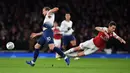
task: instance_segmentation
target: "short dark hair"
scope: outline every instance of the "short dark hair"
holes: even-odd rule
[[[68,13],[64,13],[66,14],[64,15],[69,14],[71,15],[71,13],[67,12]]]
[[[44,9],[48,11],[50,10],[50,7],[45,7],[42,9]]]
[[[109,26],[113,26],[112,25],[116,26],[116,23],[114,21],[110,21]]]

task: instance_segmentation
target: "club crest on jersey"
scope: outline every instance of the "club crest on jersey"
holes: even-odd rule
[[[47,41],[48,43],[51,39],[51,37],[47,37]]]

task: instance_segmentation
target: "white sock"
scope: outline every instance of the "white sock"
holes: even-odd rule
[[[71,53],[67,54],[67,56],[72,57],[77,57],[78,56],[78,52],[73,52],[75,53]]]
[[[72,48],[64,52],[64,54],[68,54],[72,52],[74,52],[74,48]]]
[[[59,58],[60,56],[60,55],[56,53],[55,58]]]
[[[68,58],[69,57],[65,56],[64,59]]]
[[[31,61],[32,64],[36,63],[32,61]]]

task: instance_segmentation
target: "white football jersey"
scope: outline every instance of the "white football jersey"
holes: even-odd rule
[[[64,34],[64,35],[68,35],[68,32],[70,36],[73,32],[74,31],[68,31],[69,28],[72,29],[72,26],[73,22],[71,21],[67,21],[65,20],[61,22],[60,31],[65,33]]]
[[[50,18],[48,14],[50,11],[49,11],[45,17],[43,24],[46,23],[52,26],[53,26],[55,17],[55,14],[53,13],[50,14]]]

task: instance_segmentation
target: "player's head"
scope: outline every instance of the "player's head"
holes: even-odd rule
[[[44,7],[42,11],[42,14],[45,16],[50,9],[49,7]]]
[[[111,21],[108,26],[108,31],[111,33],[115,31],[116,27],[116,23],[113,21]]]
[[[57,28],[58,24],[55,20],[54,25],[55,28],[56,26]]]
[[[65,19],[68,20],[70,20],[71,16],[70,13],[66,13],[65,15]]]

